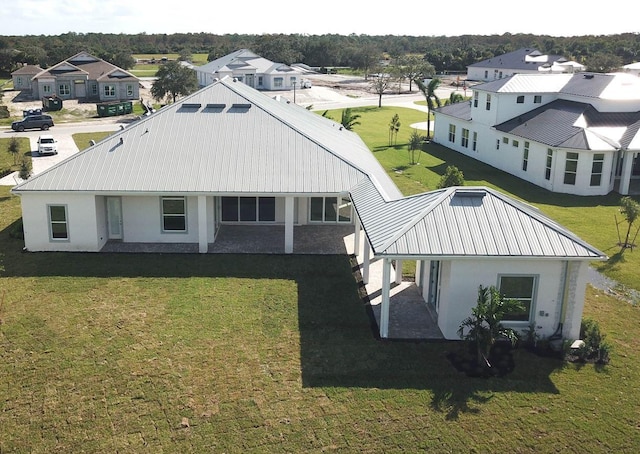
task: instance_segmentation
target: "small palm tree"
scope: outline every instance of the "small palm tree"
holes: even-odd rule
[[[507,314],[524,310],[523,304],[516,300],[504,298],[495,286],[485,287],[481,285],[478,290],[477,306],[472,309],[472,315],[464,320],[458,328],[458,334],[462,339],[475,345],[477,354],[477,360],[478,364],[488,368],[492,367],[489,358],[491,349],[498,339],[502,338],[510,340],[513,345],[517,340],[517,334],[513,329],[504,327],[501,322]]]
[[[346,129],[352,131],[353,127],[360,124],[358,120],[361,116],[358,114],[354,114],[351,108],[347,108],[342,111],[341,121],[341,125]]]
[[[430,126],[431,118],[431,111],[437,107],[441,107],[441,102],[439,98],[436,94],[436,90],[439,86],[442,81],[438,78],[432,78],[426,86],[419,78],[415,80],[416,84],[426,99],[428,111],[427,114],[427,138],[431,137],[430,136],[431,130]]]
[[[620,212],[623,216],[627,224],[627,229],[624,242],[621,244],[623,252],[625,248],[633,248],[634,241],[630,241],[630,236],[632,227],[635,222],[640,216],[640,204],[630,197],[626,196],[621,198],[620,203]]]
[[[422,146],[423,138],[415,128],[411,133],[409,140],[408,146],[411,159],[411,165],[414,165],[418,162],[415,158],[416,151],[420,153]]]

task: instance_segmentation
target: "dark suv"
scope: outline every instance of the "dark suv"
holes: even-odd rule
[[[23,131],[26,129],[36,129],[47,130],[54,125],[53,118],[49,115],[41,114],[43,115],[29,115],[20,120],[12,122],[11,126],[12,130],[17,131]]]

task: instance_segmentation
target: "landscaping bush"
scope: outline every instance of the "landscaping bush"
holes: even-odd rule
[[[610,360],[610,355],[612,347],[609,343],[605,341],[605,334],[601,332],[599,325],[595,320],[588,318],[584,318],[581,324],[580,337],[584,343],[581,347],[569,351],[567,355],[567,360],[571,362],[582,362],[600,364],[608,364]]]

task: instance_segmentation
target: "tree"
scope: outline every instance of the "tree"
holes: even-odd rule
[[[15,136],[10,139],[7,149],[7,150],[12,156],[14,165],[18,165],[18,157],[20,150],[19,142],[17,138]]]
[[[187,67],[183,66],[180,62],[174,61],[170,61],[160,67],[157,73],[157,80],[152,84],[151,93],[154,98],[159,101],[163,99],[169,95],[174,103],[178,96],[185,96],[197,90],[198,83],[195,71]]]
[[[627,229],[624,242],[619,243],[621,244],[623,252],[627,248],[633,248],[635,238],[630,244],[630,236],[632,227],[635,222],[640,216],[640,204],[630,197],[626,196],[621,198],[620,203],[620,212],[627,223]]]
[[[503,298],[496,286],[484,287],[480,285],[478,289],[477,305],[472,310],[472,315],[464,320],[459,326],[458,331],[460,338],[475,346],[478,365],[487,368],[491,368],[490,355],[491,349],[499,338],[508,339],[513,345],[517,340],[517,334],[513,329],[504,327],[501,323],[505,316],[511,313],[522,311],[525,307],[517,300]]]
[[[411,165],[415,165],[417,162],[415,158],[416,151],[420,151],[422,146],[423,140],[423,136],[415,129],[413,129],[410,136],[408,145],[411,161]]]
[[[387,73],[378,72],[376,76],[370,79],[370,89],[379,96],[379,100],[378,107],[381,107],[381,102],[383,94],[389,89],[391,88],[392,80],[391,76]]]
[[[433,78],[425,85],[422,80],[416,79],[415,78],[415,82],[419,89],[426,98],[428,112],[427,113],[427,138],[429,138],[431,133],[430,122],[431,124],[431,111],[437,107],[441,107],[441,102],[439,98],[436,94],[436,90],[439,86],[442,81],[438,78]]]
[[[389,124],[389,146],[392,146],[396,141],[397,143],[397,135],[399,131],[401,124],[399,118],[399,116],[396,112],[392,118]]]
[[[30,164],[27,160],[23,158],[21,162],[21,163],[18,175],[20,179],[25,180],[27,180],[31,175],[31,168]]]
[[[404,76],[409,80],[409,91],[412,91],[412,87],[414,80],[418,79],[422,80],[428,77],[432,77],[435,73],[435,68],[421,56],[413,55],[409,55],[400,58],[398,63],[400,67],[402,67]]]
[[[453,104],[464,101],[464,97],[462,94],[455,92],[451,92],[449,99],[449,104]]]
[[[341,125],[346,129],[350,131],[353,130],[353,127],[360,124],[357,120],[362,116],[353,113],[351,108],[347,108],[342,111],[341,120]]]
[[[455,186],[464,186],[464,177],[463,172],[459,170],[456,166],[451,165],[446,168],[444,175],[443,173],[437,187],[439,189]]]

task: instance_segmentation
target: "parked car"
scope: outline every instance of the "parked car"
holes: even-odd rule
[[[38,152],[40,155],[47,154],[58,154],[57,147],[57,140],[51,135],[40,135],[37,142],[38,146]]]
[[[16,121],[12,122],[11,126],[12,130],[17,131],[23,131],[26,129],[36,129],[47,130],[54,125],[53,118],[49,115],[44,114],[40,115],[30,115],[26,116],[21,120]]]

